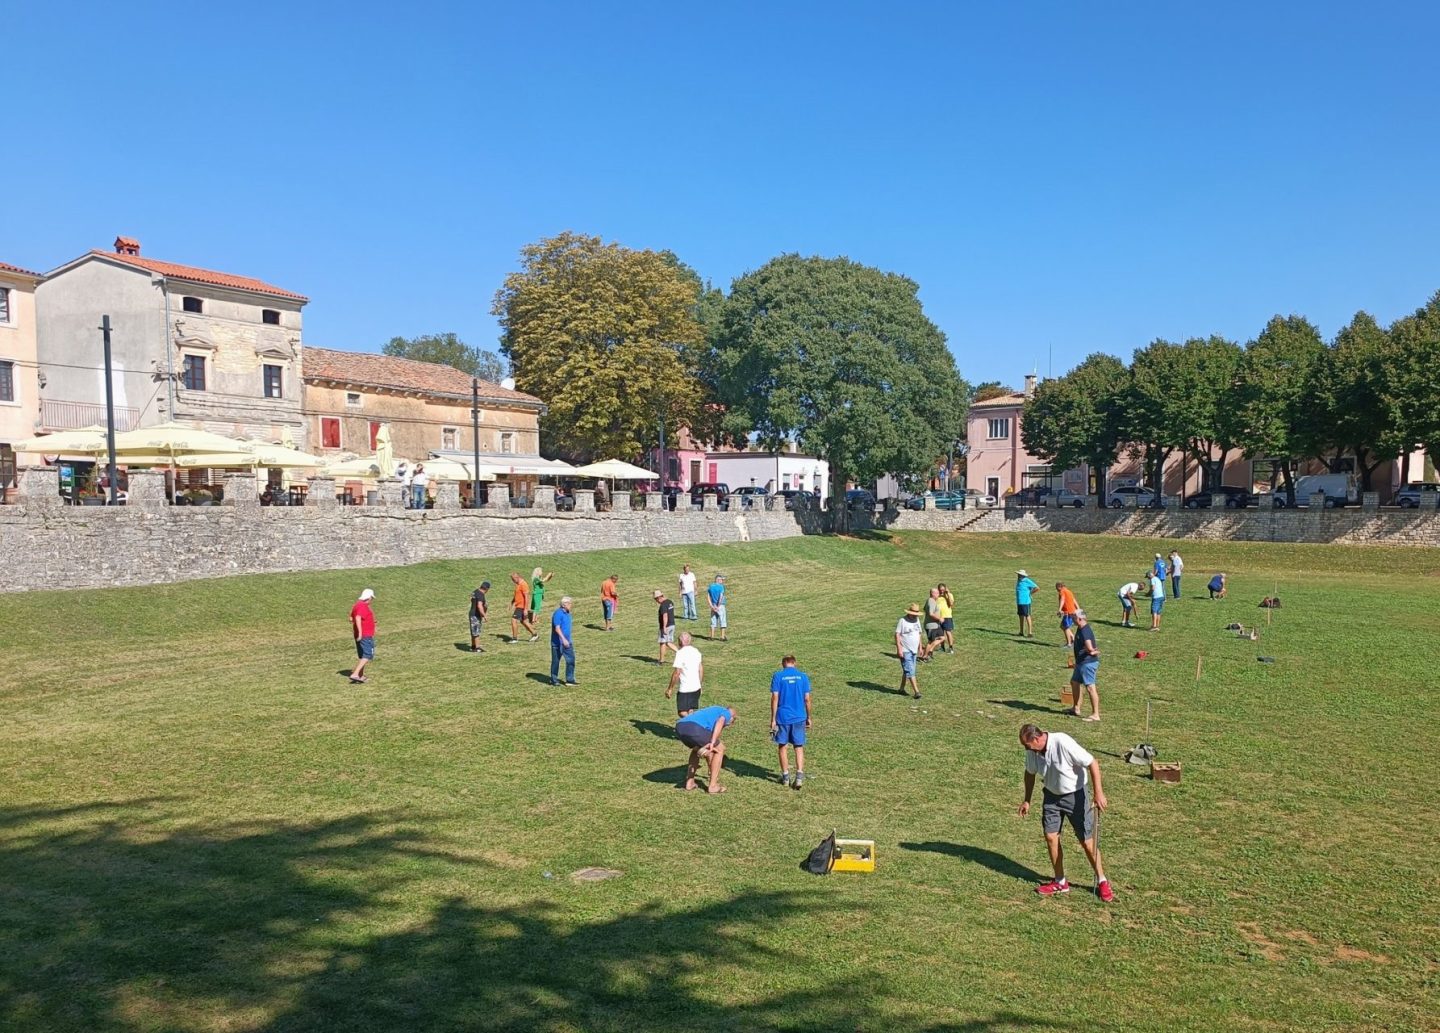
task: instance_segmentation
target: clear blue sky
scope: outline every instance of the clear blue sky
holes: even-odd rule
[[[1359,307],[1387,322],[1421,305],[1440,284],[1440,6],[1430,2],[1156,3],[720,3],[309,4],[26,3],[8,9],[0,81],[7,96],[0,260],[46,271],[123,233],[141,238],[145,255],[260,277],[309,296],[304,337],[312,345],[371,350],[392,336],[454,329],[473,344],[496,347],[490,300],[523,244],[569,228],[638,247],[669,248],[720,286],[782,252],[840,255],[912,276],[968,379],[1016,381],[1033,366],[1059,373],[1095,349],[1126,356],[1150,340],[1216,332],[1245,341],[1275,312],[1308,314],[1328,337]]]

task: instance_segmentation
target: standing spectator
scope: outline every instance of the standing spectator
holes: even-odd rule
[[[1128,628],[1134,627],[1133,621],[1135,608],[1135,594],[1141,591],[1141,585],[1137,582],[1132,581],[1122,585],[1117,594],[1122,606],[1122,626]]]
[[[697,582],[696,575],[692,572],[689,564],[685,564],[679,577],[679,586],[683,609],[683,619],[694,621],[698,619],[696,608],[696,592]]]
[[[1154,574],[1163,580],[1167,574],[1167,569],[1165,561],[1162,554],[1156,552],[1152,566]]]
[[[1066,878],[1060,837],[1064,822],[1068,819],[1096,875],[1095,893],[1104,902],[1112,901],[1114,895],[1103,869],[1102,860],[1095,837],[1095,813],[1087,806],[1086,775],[1093,790],[1095,811],[1104,812],[1107,807],[1098,761],[1071,737],[1063,733],[1046,732],[1031,723],[1020,729],[1020,741],[1026,752],[1023,801],[1018,811],[1023,818],[1029,813],[1035,780],[1038,775],[1043,785],[1042,808],[1042,826],[1054,874],[1053,879],[1036,887],[1036,893],[1046,896],[1068,893],[1070,888]]]
[[[919,659],[928,662],[938,648],[943,647],[944,633],[942,619],[940,615],[941,607],[938,588],[931,588],[925,604],[925,643]]]
[[[1172,550],[1169,554],[1169,569],[1171,581],[1171,598],[1179,600],[1181,592],[1181,581],[1184,565],[1183,560],[1177,550]]]
[[[405,460],[401,460],[397,467],[396,473],[401,482],[403,505],[407,508],[413,508],[413,493],[412,489],[413,477],[413,471]]]
[[[921,647],[920,608],[918,604],[911,603],[897,624],[895,631],[896,654],[901,664],[902,674],[899,692],[905,695],[907,682],[915,699],[921,699],[916,673],[917,660]]]
[[[1149,576],[1149,594],[1151,599],[1152,631],[1159,631],[1162,611],[1165,599],[1165,587],[1163,576],[1152,570]]]
[[[1019,635],[1028,638],[1034,638],[1033,628],[1032,605],[1033,593],[1038,590],[1038,584],[1032,580],[1024,569],[1017,570],[1016,596],[1017,614],[1019,621]]]
[[[485,652],[479,643],[483,627],[483,623],[488,611],[487,600],[487,594],[491,587],[491,583],[486,579],[472,592],[469,615],[469,621],[471,644],[470,652],[474,654]]]
[[[1062,582],[1056,582],[1056,587],[1058,599],[1058,614],[1060,621],[1060,626],[1064,634],[1067,648],[1073,647],[1074,639],[1075,614],[1079,609],[1078,603],[1072,591]]]
[[[564,595],[552,618],[551,653],[550,679],[552,686],[559,684],[559,671],[562,658],[565,662],[565,682],[569,685],[577,685],[575,674],[576,659],[573,645],[572,622],[572,598]]]
[[[793,784],[795,789],[801,789],[805,779],[805,746],[812,719],[811,700],[811,685],[808,675],[796,667],[796,657],[787,654],[782,660],[782,667],[771,676],[771,734],[778,748],[782,785],[791,785],[786,746],[794,746],[796,769]]]
[[[522,626],[530,635],[529,642],[535,642],[539,638],[530,619],[529,587],[522,575],[513,571],[510,575],[514,588],[512,599],[512,617],[511,624],[512,632],[510,644],[519,642],[519,630]]]
[[[425,509],[429,478],[423,464],[418,463],[415,467],[412,482],[413,503],[412,508]]]
[[[375,596],[373,589],[365,588],[350,611],[350,620],[356,646],[358,662],[349,675],[349,681],[353,684],[368,681],[363,672],[367,665],[374,657],[376,623],[370,602]]]
[[[955,599],[946,584],[942,583],[938,586],[940,591],[942,627],[944,631],[944,641],[947,653],[954,654],[954,622],[953,618]]]
[[[712,583],[707,590],[710,609],[710,639],[714,638],[717,629],[720,633],[721,641],[728,641],[727,602],[725,587],[725,576],[717,572]]]
[[[613,631],[615,613],[618,606],[618,575],[612,574],[601,584],[602,613],[606,632]]]
[[[547,583],[553,579],[554,573],[544,574],[542,567],[537,566],[532,572],[530,580],[531,597],[529,607],[529,623],[533,632],[538,626],[539,618],[543,610],[543,601]]]
[[[673,649],[675,627],[674,608],[673,601],[669,600],[660,589],[656,589],[653,594],[657,605],[657,613],[659,628],[657,641],[659,654],[657,658],[657,663],[663,665],[667,649]]]
[[[680,647],[675,653],[670,680],[665,694],[667,699],[676,694],[677,717],[683,718],[698,709],[702,689],[703,675],[703,658],[701,653],[693,644],[693,637],[688,631],[680,634]]]
[[[1069,712],[1072,716],[1080,717],[1080,697],[1082,689],[1088,694],[1092,709],[1091,715],[1083,719],[1088,722],[1097,722],[1101,719],[1098,694],[1097,679],[1100,656],[1093,629],[1089,624],[1084,611],[1076,612],[1076,634],[1073,648],[1074,658],[1074,668],[1070,681],[1070,686],[1074,703]]]
[[[717,794],[727,791],[718,783],[724,756],[724,747],[721,736],[725,727],[735,722],[736,716],[734,709],[718,706],[712,706],[695,711],[676,723],[676,736],[691,751],[683,789],[692,791],[698,787],[695,778],[700,759],[709,759],[709,776],[708,793]]]
[[[1210,599],[1224,599],[1228,592],[1228,579],[1226,574],[1222,572],[1214,575],[1211,579],[1208,585],[1209,595]]]

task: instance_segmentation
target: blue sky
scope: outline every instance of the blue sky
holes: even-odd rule
[[[372,350],[393,335],[455,330],[470,342],[495,348],[491,298],[525,243],[568,229],[676,253],[720,286],[782,252],[845,256],[913,277],[968,379],[1016,382],[1033,367],[1059,373],[1095,349],[1126,356],[1152,339],[1218,333],[1246,341],[1276,312],[1308,314],[1328,336],[1361,307],[1387,322],[1420,306],[1440,285],[1440,6],[1432,3],[742,3],[309,4],[19,4],[8,11],[1,81],[8,96],[0,260],[46,271],[123,233],[141,238],[144,255],[260,277],[309,296],[304,338],[317,346]]]

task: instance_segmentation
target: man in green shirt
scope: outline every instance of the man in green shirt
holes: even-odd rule
[[[529,621],[532,626],[536,626],[536,620],[543,610],[543,600],[545,592],[545,585],[554,577],[554,572],[544,573],[542,567],[537,566],[531,573],[531,608],[529,612]]]

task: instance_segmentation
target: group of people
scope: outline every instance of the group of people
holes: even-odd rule
[[[916,603],[910,604],[898,622],[894,634],[896,656],[901,666],[901,678],[898,691],[902,694],[908,693],[918,700],[922,697],[918,685],[917,664],[931,660],[936,652],[954,654],[954,596],[946,584],[941,583],[930,590],[923,612],[923,628],[921,605]]]

